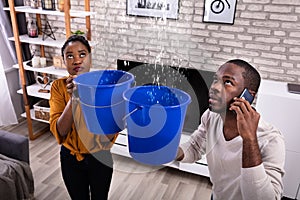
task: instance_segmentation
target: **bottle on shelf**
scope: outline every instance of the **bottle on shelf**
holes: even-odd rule
[[[38,28],[35,20],[31,19],[28,21],[27,29],[29,38],[30,37],[33,38],[38,37]]]

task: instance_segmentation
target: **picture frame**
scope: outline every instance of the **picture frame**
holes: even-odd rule
[[[233,25],[234,23],[236,8],[237,0],[205,0],[204,3],[203,22],[220,23]]]
[[[41,0],[42,8],[44,10],[55,10],[56,9],[55,6],[55,0]]]
[[[127,15],[141,16],[154,17],[163,18],[174,19],[178,19],[179,1],[180,0],[127,0]]]

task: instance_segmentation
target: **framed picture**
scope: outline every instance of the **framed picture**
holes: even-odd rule
[[[178,18],[178,14],[179,0],[127,0],[127,15],[143,16],[156,17],[163,18],[176,19]]]
[[[237,0],[205,0],[204,11],[203,18],[203,22],[225,23],[228,24],[234,24],[234,22],[236,7]]]

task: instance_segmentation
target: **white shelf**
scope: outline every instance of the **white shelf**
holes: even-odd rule
[[[58,68],[57,68],[53,66],[49,66],[40,68],[35,68],[27,65],[25,64],[29,62],[30,61],[27,61],[23,62],[24,69],[30,71],[38,72],[43,73],[50,74],[62,77],[68,75],[67,69],[61,68],[62,69]],[[14,67],[13,68],[19,69],[19,65],[17,64],[12,66]]]
[[[32,8],[29,6],[16,6],[15,9],[16,12],[21,12],[25,13],[38,14],[50,15],[57,16],[63,16],[65,15],[64,12],[61,12],[57,10],[43,10],[41,7],[36,9]],[[71,8],[70,12],[70,16],[73,17],[83,18],[89,16],[93,16],[97,13],[95,12],[90,12],[82,10],[72,10]],[[8,11],[10,10],[9,7],[5,7],[4,10]]]
[[[34,109],[31,109],[30,111],[31,119],[42,122],[47,123],[49,123],[49,121],[44,120],[35,118],[35,113]],[[25,112],[21,114],[22,117],[27,118],[26,116],[26,112]]]
[[[57,47],[61,48],[63,45],[66,39],[64,38],[56,38],[56,40],[53,40],[53,39],[49,37],[45,37],[45,40],[43,40],[41,35],[40,35],[36,38],[32,38],[27,35],[20,35],[19,37],[20,41],[24,43],[28,43],[37,45],[41,45],[53,47]],[[8,39],[11,41],[15,41],[14,37],[9,37]]]
[[[43,88],[41,86],[37,84],[34,84],[26,87],[27,89],[27,94],[30,96],[46,99],[50,100],[50,93],[46,93],[38,92],[38,91]],[[16,92],[19,94],[23,94],[23,90],[21,89],[20,89]],[[49,85],[44,88],[50,90],[51,85],[50,87]]]
[[[53,40],[53,39],[49,37],[45,37],[44,41],[42,35],[37,36],[39,37],[33,38],[29,37],[26,33],[25,35],[20,35],[19,38],[21,42],[26,43],[38,45],[42,45],[52,47],[56,47],[61,48],[66,40],[66,38],[56,38],[56,40]],[[89,41],[91,47],[96,46],[97,42],[95,41]],[[8,39],[11,41],[15,41],[14,37],[9,37]]]

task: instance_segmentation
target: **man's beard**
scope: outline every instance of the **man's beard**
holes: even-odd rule
[[[219,107],[221,108],[216,108],[211,105],[209,105],[209,109],[211,112],[220,113],[218,114],[222,113],[229,112],[229,106]]]

